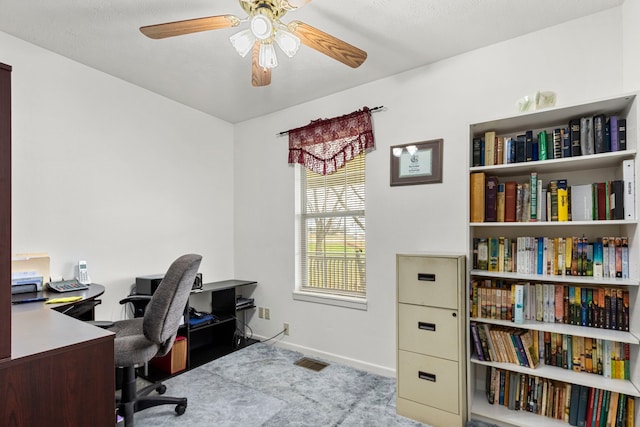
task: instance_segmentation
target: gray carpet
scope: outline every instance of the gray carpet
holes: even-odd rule
[[[301,358],[302,354],[263,343],[258,343],[165,381],[168,395],[189,397],[187,412],[181,416],[175,416],[174,407],[170,405],[148,409],[135,414],[136,427],[210,426],[223,427],[248,427],[257,426],[272,427],[295,426],[404,426],[421,427],[425,425],[397,415],[395,411],[395,379],[381,376],[333,363],[319,372],[294,365],[293,362]]]

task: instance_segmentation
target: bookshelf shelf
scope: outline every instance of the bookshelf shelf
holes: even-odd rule
[[[488,174],[495,172],[504,177],[516,176],[526,174],[533,170],[542,173],[563,173],[588,169],[600,169],[615,166],[620,164],[622,160],[635,158],[636,150],[626,150],[624,151],[612,152],[576,157],[530,162],[471,167],[469,172],[484,172]]]
[[[471,362],[477,365],[491,366],[502,369],[542,377],[553,380],[565,382],[617,392],[638,397],[640,397],[640,391],[636,388],[634,384],[627,380],[606,378],[600,375],[581,372],[579,373],[558,367],[542,365],[534,369],[532,369],[508,363],[490,362],[481,361],[476,358],[472,357]]]
[[[568,227],[594,227],[609,226],[632,225],[638,225],[638,220],[595,220],[593,221],[563,221],[565,222],[551,221],[523,222],[474,222],[470,223],[470,227],[495,227],[499,228],[504,227],[512,228],[517,227],[529,228],[544,227],[559,227],[563,228]]]
[[[499,420],[510,425],[525,427],[541,427],[541,416],[524,411],[520,411],[508,410],[502,406],[489,404],[482,391],[476,390],[473,395],[474,407],[474,415],[481,419],[485,419],[492,422]],[[549,418],[544,418],[544,427],[567,427],[567,423],[562,421]]]
[[[469,126],[469,186],[470,201],[469,218],[477,219],[468,223],[469,243],[469,260],[467,300],[469,313],[466,323],[468,340],[467,346],[468,376],[468,417],[494,423],[499,425],[536,426],[568,426],[567,421],[557,420],[547,416],[516,410],[511,410],[499,403],[489,404],[485,388],[487,373],[508,371],[502,377],[515,378],[514,373],[520,378],[537,377],[546,384],[548,380],[557,384],[568,384],[583,391],[588,387],[590,396],[597,394],[593,390],[604,390],[608,393],[617,393],[621,396],[628,396],[635,408],[634,422],[640,426],[640,412],[637,408],[640,403],[640,261],[640,227],[638,227],[640,212],[637,193],[640,171],[637,156],[640,111],[636,93],[618,96],[577,105],[540,111],[474,123]],[[633,197],[632,213],[623,219],[616,219],[585,221],[554,221],[546,221],[547,213],[552,209],[548,206],[542,215],[539,210],[537,216],[540,221],[526,221],[528,216],[521,217],[516,214],[515,218],[525,218],[520,222],[480,222],[487,211],[478,212],[478,188],[485,189],[489,180],[485,181],[484,177],[496,177],[499,184],[515,181],[518,185],[530,183],[532,187],[536,179],[540,187],[551,192],[550,181],[566,180],[569,191],[567,197],[571,204],[571,196],[570,187],[575,186],[587,187],[587,195],[589,190],[588,184],[595,188],[596,183],[604,182],[614,188],[612,182],[618,180],[631,185]],[[623,355],[629,369],[626,379],[608,378],[602,375],[574,371],[544,364],[544,347],[542,341],[536,341],[535,349],[539,352],[540,365],[533,369],[514,364],[480,360],[474,352],[482,350],[474,344],[474,334],[478,343],[475,325],[473,335],[470,331],[471,321],[479,324],[492,325],[491,328],[518,328],[524,331],[534,331],[523,335],[532,336],[537,340],[541,340],[542,335],[549,333],[559,337],[558,346],[560,346],[560,334],[582,338],[574,341],[592,343],[595,355],[595,340],[609,341],[617,347],[626,349],[628,353]],[[540,138],[554,134],[562,136],[572,134],[568,130],[569,122],[574,119],[583,120],[580,124],[590,122],[597,115],[605,115],[604,123],[607,127],[611,116],[626,120],[626,150],[606,150],[607,152],[569,157],[571,149],[571,138],[563,138],[569,143],[564,150],[560,149],[560,159],[552,142],[546,146],[555,149],[556,159],[529,161],[523,161],[516,163],[505,163],[506,156],[502,157],[503,161],[495,161],[501,164],[485,165],[478,163],[478,141],[482,139],[482,144],[486,144],[485,137],[497,141],[494,151],[500,150],[500,140],[504,141],[505,147],[507,139],[524,141],[529,145],[533,134],[533,146],[540,141],[535,137],[541,134]],[[596,304],[596,298],[611,289],[613,302],[617,289],[618,297],[615,305],[626,313],[628,300],[628,316],[624,321],[625,326],[628,320],[629,331],[582,326],[574,324],[543,322],[538,312],[534,313],[540,305],[524,302],[526,317],[523,323],[515,323],[512,318],[505,320],[504,304],[509,304],[508,313],[515,312],[515,302],[510,293],[516,289],[515,284],[530,283],[531,285],[524,286],[525,292],[535,292],[534,284],[544,284],[545,296],[547,283],[551,291],[561,288],[564,293],[564,304],[561,310],[567,310],[567,292],[572,292],[575,287],[576,296],[581,288],[589,297],[593,293],[594,307],[604,307]],[[517,263],[514,239],[535,236],[531,241],[536,245],[545,241],[545,254],[547,253],[547,240],[555,242],[559,239],[560,245],[553,246],[553,251],[549,249],[549,258],[545,256],[543,265],[550,271],[564,267],[554,267],[554,263],[566,263],[558,253],[565,254],[568,260],[572,260],[570,245],[565,248],[562,242],[569,241],[571,236],[584,237],[584,250],[579,259],[584,260],[584,271],[591,273],[593,265],[593,255],[591,251],[595,247],[606,248],[605,244],[600,244],[601,239],[613,236],[618,240],[622,239],[628,261],[623,272],[624,277],[602,277],[567,275],[546,275],[486,270],[486,264],[480,268],[476,265],[478,257],[484,250],[484,244],[476,244],[487,240],[488,246],[489,268],[494,269],[496,264],[491,264],[492,259],[500,265],[504,262],[503,270],[516,270],[509,262]],[[505,289],[509,296],[502,299],[502,320],[488,318],[484,311],[480,317],[480,304],[473,298],[480,298],[474,291],[478,286]],[[512,254],[513,258],[507,258],[509,254],[505,251],[504,257],[491,250],[492,239],[502,245],[503,240],[511,243],[500,246],[500,250],[505,247],[513,248]],[[538,267],[543,259],[535,249],[533,250],[535,261],[523,263],[526,268],[517,270],[525,271],[536,271],[536,268],[528,268],[535,262]],[[635,168],[631,177],[623,175],[623,162]],[[497,208],[498,203],[490,197],[482,197],[482,209],[486,209],[486,200],[491,200]],[[607,206],[607,218],[613,218],[613,203]],[[597,207],[597,198],[591,201],[595,218]],[[497,301],[493,303],[495,307],[500,308],[499,292]],[[482,298],[491,298],[492,292],[487,290],[487,297],[483,294]],[[494,390],[499,390],[501,385],[494,381]],[[483,175],[481,187],[478,187],[478,177]],[[572,263],[568,261],[566,271],[572,270]],[[484,156],[492,156],[491,151],[482,151]],[[606,192],[606,200],[611,203],[610,193]],[[556,202],[543,195],[541,200]],[[535,207],[531,212],[531,217],[535,218]],[[520,139],[523,134],[528,134],[529,138]],[[611,264],[616,271],[620,272],[619,267]],[[562,293],[558,290],[561,299],[555,301],[563,301]],[[624,238],[628,238],[628,247],[624,243]],[[522,212],[528,212],[529,207],[524,207]],[[523,246],[518,243],[517,249],[522,250]],[[585,307],[583,298],[582,303],[583,316]],[[624,303],[620,297],[620,291],[624,296]],[[591,370],[591,364],[587,363],[587,370]],[[623,311],[617,311],[618,316],[623,315]],[[568,407],[569,398],[563,402]],[[535,206],[529,198],[526,202]],[[573,313],[573,304],[568,313]],[[584,144],[577,150],[584,150]],[[549,300],[554,299],[549,292]],[[597,316],[597,311],[589,311]],[[554,312],[555,316],[558,320],[558,313]],[[594,325],[598,322],[594,316]],[[625,204],[625,212],[629,212]],[[573,340],[565,339],[565,343]],[[613,316],[612,323],[617,319]],[[501,158],[496,153],[496,159]],[[576,307],[581,308],[579,302]],[[541,291],[537,285],[536,290]],[[624,170],[629,171],[629,166]],[[541,197],[538,191],[537,197]],[[522,194],[527,194],[525,190]]]
[[[471,269],[470,274],[475,277],[481,277],[512,280],[519,281],[546,282],[563,283],[586,284],[590,286],[601,286],[605,285],[610,286],[640,286],[640,281],[637,279],[609,278],[595,278],[592,276],[578,276],[556,275],[544,275],[506,272],[497,272],[475,269]]]
[[[581,337],[589,337],[626,343],[637,345],[640,344],[640,339],[635,335],[630,332],[574,325],[558,323],[542,322],[531,320],[527,320],[521,324],[517,324],[511,321],[485,318],[480,318],[474,317],[469,320],[473,321],[502,326],[522,328],[546,332],[554,332]]]

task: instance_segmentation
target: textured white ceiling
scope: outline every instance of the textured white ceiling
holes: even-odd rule
[[[246,17],[236,0],[0,0],[0,30],[17,37],[232,123],[263,115],[481,47],[620,5],[623,0],[316,0],[282,18],[283,23],[300,20],[367,51],[369,57],[361,67],[352,69],[305,46],[291,60],[279,52],[279,67],[273,69],[271,86],[255,88],[251,84],[251,55],[240,58],[228,41],[228,37],[247,26],[205,32],[158,40],[149,39],[140,33],[139,26],[224,14]]]

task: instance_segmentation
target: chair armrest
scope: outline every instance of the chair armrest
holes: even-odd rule
[[[137,302],[146,302],[148,303],[151,299],[152,296],[148,295],[130,295],[125,298],[119,301],[120,304],[132,303]]]

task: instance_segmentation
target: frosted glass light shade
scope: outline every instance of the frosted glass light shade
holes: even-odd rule
[[[259,65],[263,68],[273,68],[278,65],[275,48],[272,43],[266,43],[262,42],[260,46],[259,55]]]
[[[256,38],[248,28],[235,34],[230,37],[230,41],[233,46],[236,50],[240,56],[245,57],[252,49]]]
[[[283,52],[290,58],[294,56],[300,46],[300,39],[296,36],[288,31],[279,28],[275,35],[275,40],[278,45]]]
[[[255,37],[261,40],[265,40],[272,36],[273,28],[273,24],[271,20],[267,17],[261,14],[257,14],[251,19],[250,28],[251,31]]]

